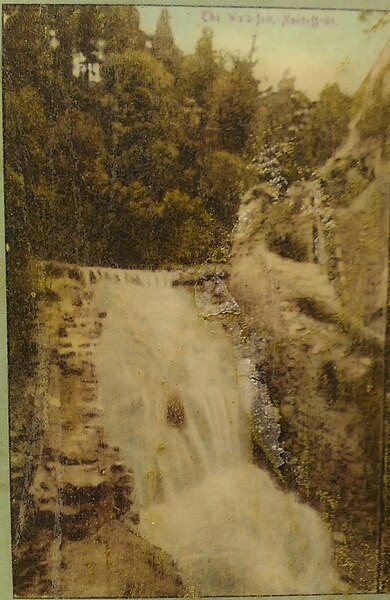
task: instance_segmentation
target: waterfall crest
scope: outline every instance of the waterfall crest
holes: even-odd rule
[[[218,321],[205,321],[198,313],[191,289],[172,285],[175,273],[132,271],[130,276],[96,277],[94,301],[107,316],[96,359],[101,401],[105,407],[107,433],[134,471],[141,534],[174,558],[188,587],[201,595],[327,593],[340,590],[336,574],[333,570],[330,537],[316,512],[298,501],[295,495],[279,490],[268,474],[251,464],[249,423],[239,385],[233,341]]]

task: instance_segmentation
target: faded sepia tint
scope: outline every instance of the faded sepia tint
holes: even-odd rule
[[[3,6],[3,84],[13,568],[14,590],[17,597],[180,597],[350,593],[390,591],[388,512],[386,373],[390,164],[390,25],[387,13],[352,11],[41,4]]]

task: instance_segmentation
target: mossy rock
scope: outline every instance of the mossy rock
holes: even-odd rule
[[[170,395],[167,402],[166,415],[166,420],[169,425],[178,429],[183,429],[186,425],[186,421],[185,410],[182,402],[180,398],[176,395]]]

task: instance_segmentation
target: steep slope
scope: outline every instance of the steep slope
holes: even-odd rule
[[[390,42],[357,94],[348,137],[332,158],[318,171],[318,180],[292,185],[284,201],[274,203],[265,186],[259,186],[243,199],[231,262],[229,287],[240,307],[248,328],[264,339],[267,381],[272,399],[282,414],[282,435],[287,452],[287,465],[283,468],[286,479],[306,500],[319,507],[333,535],[340,572],[356,591],[375,591],[380,577],[384,586],[386,567],[382,566],[383,524],[381,510],[381,485],[384,354],[384,338],[386,319],[388,212],[389,199],[388,108],[390,97]]]

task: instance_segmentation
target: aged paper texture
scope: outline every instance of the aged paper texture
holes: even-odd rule
[[[1,457],[4,477],[2,524],[4,598],[130,598],[385,594],[390,591],[388,455],[388,260],[390,171],[390,14],[380,4],[367,10],[363,3],[249,4],[2,4],[3,159],[8,368],[8,404],[4,401],[4,444]]]

